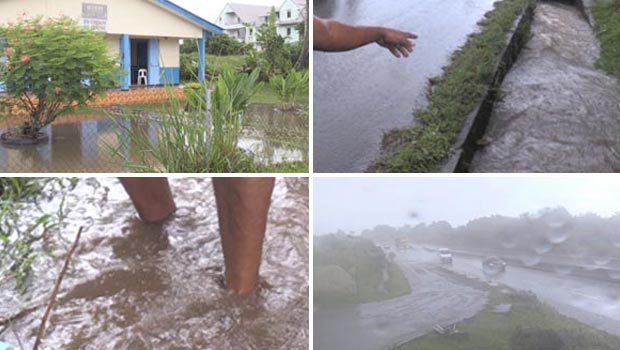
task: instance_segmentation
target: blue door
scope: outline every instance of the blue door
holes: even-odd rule
[[[150,85],[156,85],[160,84],[160,77],[159,54],[159,39],[150,39],[148,42],[148,81]]]

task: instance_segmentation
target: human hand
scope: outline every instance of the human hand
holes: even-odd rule
[[[412,33],[389,28],[381,28],[381,38],[376,42],[381,46],[387,48],[394,56],[398,58],[403,57],[408,57],[413,50],[415,43],[411,39],[418,39],[417,35]]]

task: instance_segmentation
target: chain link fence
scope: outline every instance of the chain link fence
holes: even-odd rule
[[[156,142],[159,128],[157,122],[140,123],[128,118],[123,118],[121,108],[107,108],[98,112],[69,115],[61,117],[41,131],[48,137],[37,144],[7,144],[0,141],[0,173],[116,173],[129,171],[124,165],[123,157],[132,158],[132,142],[119,142],[128,138],[127,131],[139,129],[152,140]],[[280,111],[272,105],[255,104],[249,108],[239,142],[240,147],[254,154],[259,161],[270,164],[285,162],[308,161],[309,140],[308,135],[308,117],[306,112],[294,111]],[[19,128],[28,120],[27,115],[6,113],[0,116],[0,134],[12,129]],[[142,110],[132,107],[132,113],[157,115],[156,106],[151,105]],[[115,155],[115,149],[120,153]]]

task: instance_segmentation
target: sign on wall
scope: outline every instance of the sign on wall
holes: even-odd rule
[[[82,23],[84,27],[89,28],[95,31],[107,32],[107,22],[108,16],[107,5],[87,3],[82,3]]]

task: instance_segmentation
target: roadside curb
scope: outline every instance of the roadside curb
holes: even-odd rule
[[[524,45],[523,37],[529,35],[529,27],[533,18],[535,5],[531,5],[526,8],[523,11],[514,22],[513,26],[507,35],[506,46],[499,55],[500,59],[495,67],[492,82],[489,86],[486,95],[474,110],[466,118],[462,128],[454,145],[453,150],[441,167],[441,172],[448,173],[467,172],[475,152],[478,147],[478,140],[484,136],[497,97],[497,93],[506,75],[519,55],[521,50]]]

